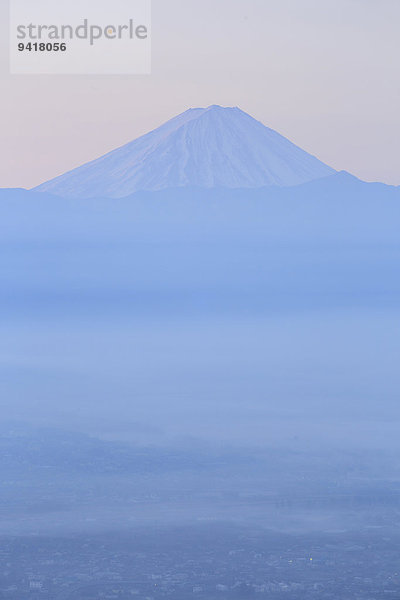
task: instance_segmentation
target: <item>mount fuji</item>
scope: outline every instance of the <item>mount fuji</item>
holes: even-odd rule
[[[154,191],[172,188],[196,187],[201,188],[259,188],[272,185],[283,187],[294,186],[331,175],[336,171],[238,108],[225,108],[214,105],[207,108],[190,109],[147,134],[101,157],[38,186],[35,191],[52,193],[63,197],[80,199],[97,197],[122,198],[139,191]]]

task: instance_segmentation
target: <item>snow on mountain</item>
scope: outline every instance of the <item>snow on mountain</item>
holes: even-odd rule
[[[258,188],[269,185],[293,186],[334,174],[334,170],[238,108],[224,108],[216,105],[205,108],[190,109],[167,122],[155,130],[97,159],[38,186],[36,190],[73,198],[105,197],[116,198],[124,197],[138,191],[152,191],[178,187],[225,188]]]

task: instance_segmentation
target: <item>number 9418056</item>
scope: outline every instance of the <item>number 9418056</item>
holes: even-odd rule
[[[32,43],[30,42],[25,44],[20,42],[18,45],[18,50],[21,52],[25,51],[32,52],[65,52],[67,49],[66,43],[49,43],[51,42],[45,43],[44,42],[38,43],[39,42]]]

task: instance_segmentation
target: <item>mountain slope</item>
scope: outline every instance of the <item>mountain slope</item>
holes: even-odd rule
[[[257,188],[270,185],[293,186],[333,174],[334,170],[298,147],[282,136],[237,108],[223,108],[216,105],[205,108],[190,109],[151,132],[97,159],[37,187],[36,190],[73,198],[105,197],[118,198],[140,191],[153,191],[177,187],[226,188]]]

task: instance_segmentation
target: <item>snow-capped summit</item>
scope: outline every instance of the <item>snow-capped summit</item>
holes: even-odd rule
[[[207,188],[219,187],[230,188],[257,188],[269,185],[292,186],[333,174],[334,170],[238,108],[229,108],[213,105],[207,108],[196,108],[188,110],[147,134],[99,158],[39,186],[36,190],[73,198],[104,197],[118,198],[140,191],[193,186]]]

